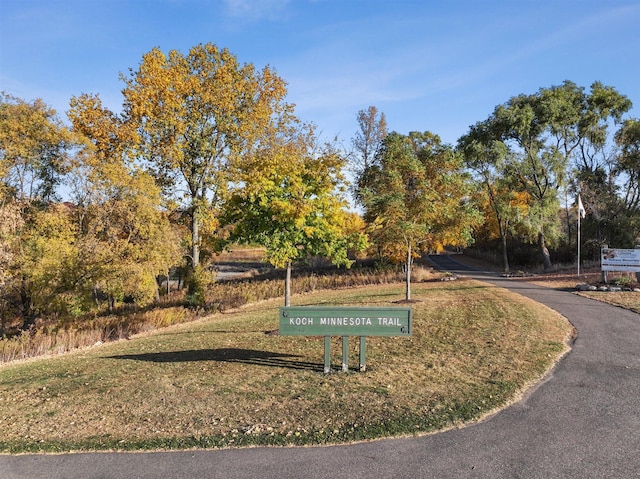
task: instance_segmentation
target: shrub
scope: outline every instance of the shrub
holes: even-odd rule
[[[215,282],[215,274],[199,265],[187,276],[186,283],[187,290],[186,303],[188,307],[195,308],[203,308],[208,309],[206,294]]]
[[[622,277],[615,278],[612,282],[617,285],[623,287],[630,287],[634,284],[634,280],[629,276],[620,276]]]

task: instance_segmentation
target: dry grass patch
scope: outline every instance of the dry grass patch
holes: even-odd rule
[[[228,250],[214,256],[214,261],[239,261],[260,262],[264,261],[265,249],[260,247],[248,247],[236,245]]]
[[[128,338],[136,334],[171,325],[195,320],[203,315],[231,310],[245,305],[283,296],[284,284],[283,272],[273,272],[254,278],[242,277],[212,284],[207,290],[205,300],[206,308],[190,309],[185,306],[185,291],[174,293],[148,309],[125,308],[116,314],[80,317],[73,320],[37,320],[37,328],[5,338],[0,336],[0,363],[44,355],[62,354],[77,348],[86,347],[99,342],[108,342]],[[303,294],[325,289],[334,289],[383,284],[395,284],[404,281],[404,273],[393,269],[377,271],[367,268],[355,268],[348,270],[329,269],[316,273],[295,272],[291,290],[295,294]],[[438,280],[444,273],[420,266],[413,268],[412,281],[417,282]],[[234,271],[239,263],[232,262],[227,267]],[[252,265],[260,270],[264,265],[257,263]],[[250,277],[253,272],[246,272]]]
[[[280,300],[269,301],[195,322],[55,358],[33,360],[0,367],[0,450],[4,452],[120,449],[125,450],[171,448],[334,443],[432,431],[473,421],[513,400],[527,385],[541,376],[565,350],[571,327],[561,316],[543,306],[502,289],[474,281],[415,284],[414,332],[411,338],[367,338],[367,372],[322,374],[323,338],[269,336],[264,332],[276,328]],[[317,292],[294,298],[294,305],[336,304],[345,305],[392,306],[402,297],[403,285],[384,285],[371,287]],[[340,364],[341,348],[337,337],[332,347],[333,365]],[[350,341],[350,364],[357,365],[356,338]]]
[[[634,292],[599,292],[596,291],[592,292],[578,292],[579,295],[624,308],[640,314],[640,293]]]

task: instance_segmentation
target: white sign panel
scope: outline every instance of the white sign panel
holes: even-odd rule
[[[640,249],[622,249],[602,248],[601,253],[601,267],[602,271],[623,271],[640,272]]]

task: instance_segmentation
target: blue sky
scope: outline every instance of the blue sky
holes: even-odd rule
[[[570,80],[586,88],[598,80],[628,96],[637,105],[627,116],[640,117],[640,2],[636,0],[486,0],[64,0],[0,0],[0,90],[30,101],[40,97],[64,116],[70,96],[97,92],[108,107],[119,113],[122,105],[120,72],[136,69],[144,53],[157,46],[166,52],[175,48],[186,54],[193,45],[210,42],[229,49],[241,62],[272,66],[288,83],[288,101],[295,104],[298,117],[313,122],[327,139],[337,136],[347,146],[357,129],[356,113],[373,104],[386,114],[390,129],[403,133],[428,130],[440,135],[445,142],[454,143],[473,124],[488,117],[495,106],[520,93],[529,93]]]

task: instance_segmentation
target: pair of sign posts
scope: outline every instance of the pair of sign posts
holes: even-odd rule
[[[280,307],[279,328],[279,334],[285,336],[324,336],[324,373],[329,373],[331,369],[330,350],[330,340],[332,336],[342,336],[342,371],[348,371],[348,338],[352,336],[359,337],[360,342],[359,359],[359,371],[366,371],[366,336],[410,336],[412,331],[412,312],[410,308],[375,308],[331,307]]]

